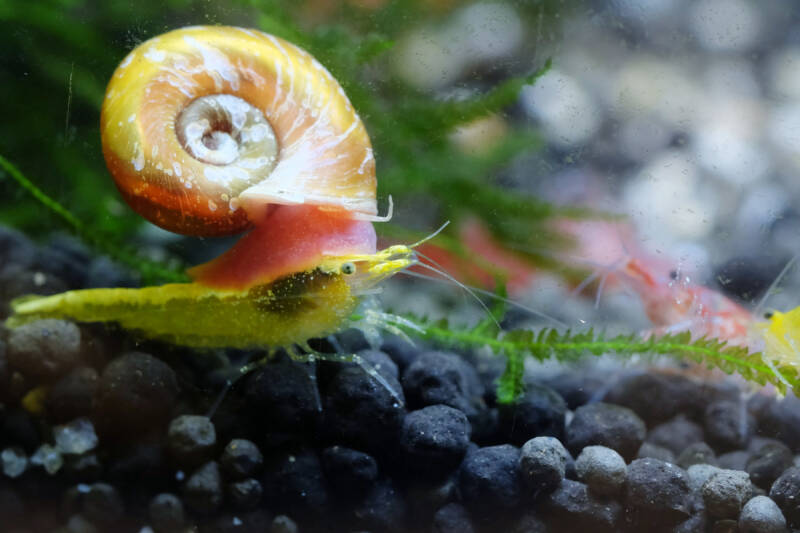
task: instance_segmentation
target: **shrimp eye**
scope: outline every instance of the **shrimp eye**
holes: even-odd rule
[[[354,263],[350,262],[346,262],[341,265],[341,273],[345,275],[350,275],[355,273],[356,271],[356,267]]]
[[[764,313],[764,318],[768,320],[772,318],[773,314],[773,312],[769,311]]]
[[[669,272],[669,276],[671,280],[675,281],[678,279],[679,275],[678,271],[676,270],[672,270]]]

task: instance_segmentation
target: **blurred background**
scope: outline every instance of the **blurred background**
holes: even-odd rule
[[[387,238],[410,241],[434,230],[445,220],[453,221],[437,243],[462,260],[474,260],[465,226],[475,219],[493,242],[521,257],[534,272],[532,288],[517,295],[561,317],[618,317],[635,323],[641,314],[630,300],[604,300],[599,316],[591,298],[575,305],[564,298],[594,267],[564,259],[581,256],[580,235],[564,230],[564,219],[607,222],[611,213],[632,230],[638,246],[702,283],[754,302],[800,247],[800,27],[800,6],[790,1],[696,0],[535,1],[377,0],[240,1],[146,0],[135,2],[71,0],[0,0],[0,152],[43,190],[74,213],[91,231],[136,246],[158,260],[173,256],[186,263],[201,261],[228,243],[182,239],[145,224],[122,203],[106,173],[99,142],[99,111],[106,83],[118,62],[137,44],[164,31],[191,24],[227,24],[254,27],[285,37],[313,53],[340,81],[365,122],[376,149],[381,209],[393,195],[396,218],[379,229]],[[64,225],[5,175],[0,180],[0,221],[44,240]],[[791,272],[769,304],[777,308],[796,307],[798,278]],[[531,76],[550,59],[553,66],[531,86]]]

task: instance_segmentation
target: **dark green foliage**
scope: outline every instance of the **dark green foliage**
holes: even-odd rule
[[[33,198],[61,218],[64,223],[76,234],[100,251],[136,271],[142,276],[142,281],[147,284],[169,281],[177,282],[188,281],[188,277],[178,268],[170,268],[159,262],[151,261],[139,256],[131,249],[125,246],[118,240],[103,234],[98,230],[90,230],[71,212],[59,203],[49,197],[20,172],[13,164],[0,155],[0,176],[7,175],[20,187],[30,193]]]
[[[536,132],[510,119],[511,132],[483,153],[465,154],[452,143],[450,133],[461,124],[492,113],[504,114],[514,106],[519,90],[546,71],[550,63],[543,58],[535,65],[519,62],[468,73],[454,88],[471,96],[457,98],[450,92],[432,93],[414,89],[394,74],[392,53],[395,42],[417,26],[444,23],[457,5],[419,0],[389,0],[374,8],[359,7],[358,2],[314,2],[290,0],[232,0],[224,4],[195,0],[147,0],[139,2],[76,0],[1,0],[0,9],[0,46],[6,51],[0,59],[0,98],[7,103],[0,129],[0,151],[36,183],[38,187],[67,208],[89,230],[117,236],[121,242],[130,240],[143,221],[122,203],[105,169],[99,143],[99,110],[107,80],[120,60],[138,43],[165,31],[189,24],[228,24],[252,26],[285,38],[311,51],[339,80],[367,126],[375,148],[381,203],[391,194],[399,213],[415,213],[420,195],[434,202],[438,219],[458,221],[468,216],[479,216],[496,236],[544,267],[554,266],[549,251],[565,242],[545,226],[553,215],[582,216],[589,214],[579,209],[556,208],[518,191],[506,191],[495,184],[497,172],[517,156],[537,151],[541,144]],[[0,221],[35,235],[49,232],[65,218],[37,208],[35,202],[7,181],[0,183]],[[564,15],[564,2],[541,1],[514,5],[528,26],[538,28],[537,36],[556,33],[554,14]],[[525,49],[526,57],[537,57],[533,51]],[[430,231],[431,227],[416,227],[416,231]],[[449,237],[454,240],[455,223]]]

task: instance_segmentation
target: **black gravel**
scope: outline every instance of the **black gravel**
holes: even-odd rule
[[[696,464],[708,464],[715,465],[717,461],[714,451],[706,442],[696,442],[686,447],[678,456],[675,463],[685,469]]]
[[[674,527],[689,517],[691,508],[689,478],[685,471],[675,465],[652,459],[636,459],[627,466],[627,481],[625,499],[631,523],[642,529],[652,527],[659,530],[665,527]]]
[[[242,479],[260,472],[263,465],[263,456],[257,445],[252,441],[245,439],[233,439],[226,445],[220,458],[221,467],[228,478],[233,479]]]
[[[582,483],[570,480],[564,480],[558,488],[547,497],[543,504],[543,514],[548,517],[552,528],[556,531],[581,531],[588,530],[602,532],[611,532],[619,530],[622,507],[617,501],[599,499],[589,491],[587,486]]]
[[[475,533],[475,527],[465,507],[458,503],[453,502],[446,505],[437,511],[433,518],[432,529],[432,533]]]
[[[470,441],[470,425],[464,412],[445,405],[433,405],[407,414],[403,420],[399,445],[408,470],[421,477],[435,479],[441,479],[453,472],[458,466],[466,451]]]
[[[644,441],[646,430],[644,423],[632,410],[615,405],[604,403],[596,403],[581,407],[575,411],[574,417],[566,431],[566,438],[567,448],[576,456],[585,446],[594,445],[602,445],[615,450],[628,462],[635,456]]]
[[[100,376],[95,397],[93,417],[99,430],[105,435],[123,437],[139,431],[161,427],[169,418],[178,393],[177,378],[174,371],[165,363],[151,355],[139,352],[131,352],[120,356],[107,365]]]
[[[520,450],[515,447],[508,444],[481,448],[476,447],[469,449],[460,469],[459,478],[459,490],[462,498],[468,508],[479,516],[491,516],[496,510],[512,508],[518,504],[521,494],[521,487],[519,470]]]
[[[782,473],[782,475],[775,481],[770,490],[769,497],[774,500],[786,518],[790,526],[794,528],[800,527],[800,468],[796,467],[791,467]]]
[[[475,416],[483,404],[484,389],[475,369],[457,354],[445,352],[426,351],[421,353],[407,366],[402,376],[403,388],[406,394],[409,407],[414,408],[440,404],[447,405],[463,412],[469,417]]]
[[[343,366],[328,383],[324,400],[325,410],[326,431],[332,438],[345,445],[386,454],[398,441],[405,413],[404,405],[388,390],[357,366]],[[402,400],[402,387],[388,372],[384,377],[393,389],[399,392]]]
[[[324,470],[328,481],[342,495],[352,494],[360,495],[373,485],[378,478],[378,462],[369,454],[341,446],[332,446],[324,450],[321,457]]]
[[[95,395],[97,390],[99,377],[97,371],[91,367],[78,367],[59,379],[53,386],[48,395],[48,407],[50,415],[55,422],[62,423],[83,416],[91,415]]]
[[[213,457],[216,444],[216,432],[213,424],[208,417],[193,415],[181,415],[171,421],[167,430],[166,442],[167,448],[178,467],[190,469],[206,462]]]
[[[273,429],[292,429],[311,432],[315,429],[320,415],[319,394],[315,383],[312,379],[308,369],[301,365],[295,364],[286,359],[281,359],[273,363],[259,368],[246,378],[245,395],[254,416],[262,423]]]
[[[793,466],[800,444],[800,400],[791,395],[779,400],[762,392],[743,402],[733,381],[710,384],[683,375],[640,372],[619,378],[597,372],[562,370],[552,376],[526,375],[526,392],[512,404],[498,404],[493,381],[502,369],[491,356],[427,349],[391,337],[378,350],[368,349],[361,334],[342,338],[340,344],[354,350],[392,385],[390,392],[355,364],[300,364],[280,355],[231,386],[217,406],[228,356],[241,359],[254,354],[188,351],[156,343],[141,344],[124,332],[60,321],[40,321],[0,334],[0,517],[4,524],[21,523],[20,531],[138,531],[147,525],[157,533],[180,531],[216,532],[470,532],[552,533],[584,531],[632,533],[637,531],[772,533],[800,529],[800,469]],[[39,279],[47,290],[92,283],[133,284],[124,272],[63,242],[44,255],[18,235],[0,233],[0,257],[4,247],[24,265],[50,260],[64,280]],[[79,427],[89,419],[95,426],[82,437],[100,437],[97,445],[76,454],[55,448],[54,427],[67,423]],[[6,299],[27,287],[28,270],[0,265],[0,297]],[[21,400],[29,394],[41,396],[41,403]],[[46,473],[41,458],[55,471]],[[36,523],[23,518],[37,513]]]
[[[223,494],[222,479],[218,463],[211,461],[199,467],[188,477],[183,486],[183,494],[184,500],[189,508],[198,513],[203,514],[210,514],[217,510],[221,505],[223,500]]]
[[[702,426],[692,421],[684,413],[679,415],[652,428],[647,435],[647,443],[659,446],[670,451],[676,456],[678,455],[690,445],[704,440],[704,434]]]
[[[150,502],[148,508],[148,515],[154,529],[157,533],[165,532],[176,531],[183,527],[185,520],[185,514],[182,500],[176,494],[166,493],[162,493],[155,496]]]
[[[252,478],[246,478],[242,480],[229,483],[226,488],[226,492],[228,500],[233,508],[238,511],[245,511],[254,510],[258,508],[262,500],[263,490],[261,483],[257,480]]]
[[[752,482],[757,486],[768,491],[776,479],[787,469],[792,466],[794,457],[791,451],[787,446],[780,442],[768,442],[752,453],[747,460],[744,468],[749,475]]]
[[[727,401],[723,400],[709,405],[705,410],[704,423],[706,441],[720,451],[727,451],[746,448],[751,436],[754,423],[753,417],[748,412],[744,402]]]
[[[536,383],[531,383],[527,385],[525,393],[512,404],[500,406],[498,410],[501,436],[516,445],[520,445],[537,436],[550,436],[558,438],[563,438],[565,423],[566,403],[560,395],[550,388]]]

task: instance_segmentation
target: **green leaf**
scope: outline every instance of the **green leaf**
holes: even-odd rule
[[[653,354],[683,358],[711,368],[717,368],[729,374],[738,374],[746,379],[762,385],[771,384],[782,394],[789,390],[800,391],[800,371],[797,367],[776,362],[767,365],[760,352],[750,352],[747,348],[729,345],[717,339],[707,338],[692,339],[688,332],[671,334],[644,339],[636,334],[620,335],[610,338],[591,330],[579,332],[563,331],[547,328],[536,333],[529,330],[515,330],[506,332],[475,328],[467,330],[452,329],[446,321],[431,323],[423,319],[405,315],[404,319],[416,325],[417,331],[401,323],[393,324],[409,333],[443,345],[464,348],[490,347],[496,354],[507,357],[507,368],[498,383],[498,401],[512,402],[522,394],[522,360],[526,355],[541,360],[553,357],[562,362],[573,362],[586,355],[600,356],[607,353],[615,353],[621,356],[631,356],[637,354]]]

